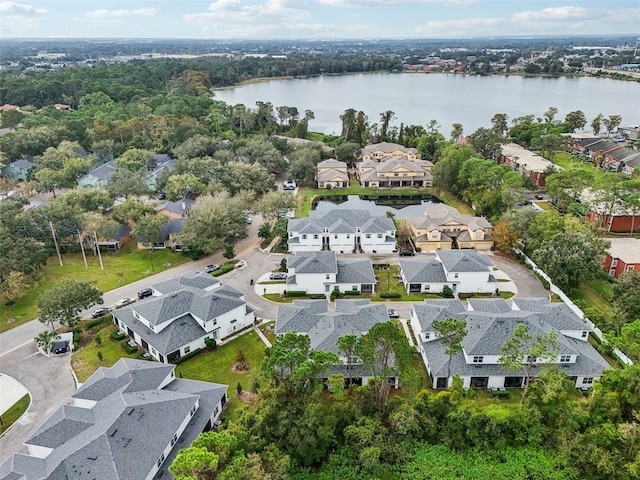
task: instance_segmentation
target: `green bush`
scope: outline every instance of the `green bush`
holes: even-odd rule
[[[472,293],[459,293],[458,296],[461,299],[465,299],[473,297],[474,294]]]
[[[124,333],[118,330],[116,330],[110,334],[110,338],[115,341],[120,341],[124,339],[125,337]]]
[[[236,268],[235,267],[235,263],[226,263],[219,269],[213,272],[212,275],[215,277],[222,275],[231,271]]]
[[[308,297],[310,299],[324,299],[327,297],[323,294],[309,294]]]
[[[139,349],[135,346],[133,347],[129,346],[127,342],[122,342],[124,343],[121,343],[122,348],[129,354],[135,353]]]
[[[81,335],[82,330],[79,328],[74,328],[76,329],[72,330],[74,344],[76,344],[79,342]]]
[[[336,299],[344,297],[344,294],[339,291],[334,289],[331,293],[330,298],[332,301]]]
[[[171,361],[172,364],[176,364],[177,365],[182,363],[189,359],[194,357],[202,353],[203,349],[197,349],[193,351],[192,351],[188,354],[181,357],[175,360]]]
[[[442,296],[445,298],[453,298],[453,290],[448,286],[444,286],[442,292]]]
[[[357,290],[346,290],[345,292],[344,290],[344,295],[349,296],[356,296],[361,295],[361,292]]]
[[[285,291],[284,292],[284,296],[287,297],[303,297],[307,296],[307,292],[303,291],[293,291],[287,290]]]
[[[91,321],[86,324],[85,329],[88,330],[100,325],[104,324],[109,318],[109,315],[106,315],[94,320]]]
[[[374,264],[373,267],[375,269],[385,270],[390,268],[390,264],[386,263],[380,263],[378,264]]]
[[[399,293],[393,292],[386,292],[379,294],[380,298],[387,298],[392,299],[396,298],[400,298],[403,296]]]
[[[206,338],[205,340],[205,344],[208,349],[211,350],[215,350],[217,343],[215,339],[210,338]]]

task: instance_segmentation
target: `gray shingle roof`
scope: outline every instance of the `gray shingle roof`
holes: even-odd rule
[[[306,252],[298,252],[294,255],[288,258],[287,267],[290,269],[294,269],[296,274],[323,273],[338,273],[338,269],[336,257],[336,253],[332,251],[320,251]]]
[[[88,381],[95,391],[101,390],[105,395],[95,399],[97,403],[90,409],[67,405],[60,408],[40,426],[27,443],[53,449],[46,459],[16,453],[0,466],[0,478],[22,480],[63,480],[84,478],[97,479],[124,479],[133,480],[146,478],[184,419],[189,417],[192,408],[199,400],[199,407],[168,458],[173,458],[178,449],[187,447],[204,428],[214,409],[226,393],[227,386],[187,380],[173,380],[163,389],[158,389],[157,374],[165,379],[174,367],[140,360],[121,359],[111,369],[101,368]],[[121,386],[113,391],[111,381],[107,388],[100,388],[99,383],[115,379]],[[166,475],[170,462],[167,458],[162,468]],[[140,377],[154,377],[149,381]]]
[[[391,153],[397,150],[400,150],[407,153],[414,153],[416,154],[420,152],[415,148],[404,147],[403,145],[387,142],[379,142],[381,143],[372,144],[368,145],[363,148],[363,152],[370,152],[381,151],[387,153]]]
[[[117,166],[114,160],[111,160],[101,165],[90,171],[85,175],[81,178],[89,176],[92,176],[102,181],[106,182],[113,173],[117,170]]]
[[[395,231],[395,225],[392,219],[385,216],[372,216],[367,210],[357,210],[333,209],[325,212],[311,211],[308,218],[298,218],[290,219],[288,223],[288,232],[296,232],[302,234],[307,234],[322,233],[326,228],[329,233],[352,233],[357,228],[364,232],[371,233],[385,233],[388,231]]]
[[[436,251],[436,255],[442,263],[447,272],[487,272],[494,265],[486,255],[477,253],[474,249],[465,249],[463,250],[440,250]]]
[[[468,226],[471,230],[484,229],[491,229],[492,225],[483,217],[477,217],[461,214],[454,208],[443,203],[429,204],[425,209],[424,216],[412,217],[409,220],[418,228],[425,228],[431,230],[438,229],[445,224],[449,222],[454,222]]]
[[[205,272],[184,272],[184,273],[175,277],[153,284],[152,287],[159,292],[163,294],[166,294],[177,291],[188,286],[203,289],[210,288],[221,283],[218,279]]]
[[[187,198],[176,201],[172,201],[166,202],[155,207],[155,211],[160,212],[165,211],[173,213],[179,215],[185,215],[187,211],[191,209],[195,202],[194,200]]]
[[[447,279],[441,262],[436,260],[426,261],[401,259],[399,262],[401,269],[408,283],[445,283]]]
[[[376,280],[371,261],[368,259],[359,260],[355,259],[353,260],[339,260],[337,263],[338,272],[336,278],[336,283],[342,283],[346,284],[350,283],[357,284],[375,284]]]
[[[312,349],[338,353],[337,342],[338,338],[347,334],[354,334],[359,337],[369,331],[375,324],[389,321],[388,312],[383,304],[372,304],[367,300],[337,300],[335,312],[328,311],[328,302],[324,300],[296,300],[290,305],[279,305],[276,326],[276,334],[282,334],[292,331],[302,334],[306,334],[310,337]]]

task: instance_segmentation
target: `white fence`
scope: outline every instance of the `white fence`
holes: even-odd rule
[[[531,266],[533,271],[537,273],[549,283],[551,292],[559,296],[565,304],[588,325],[600,342],[604,344],[608,344],[608,342],[604,336],[603,332],[589,319],[585,315],[583,311],[558,287],[554,284],[548,275],[533,262],[529,257],[525,255],[523,251],[516,247],[514,251],[517,255],[521,255],[525,260],[526,263]],[[633,361],[619,349],[615,348],[613,351],[613,355],[622,363],[628,365],[632,365]]]

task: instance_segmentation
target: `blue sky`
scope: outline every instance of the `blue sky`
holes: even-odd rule
[[[175,0],[138,1],[134,0],[19,0],[0,3],[0,36],[4,38],[28,37],[37,38],[198,38],[225,39],[336,39],[359,38],[456,38],[461,37],[608,34],[640,34],[640,1],[636,0],[390,0],[217,0],[213,1]]]

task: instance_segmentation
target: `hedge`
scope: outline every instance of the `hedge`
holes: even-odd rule
[[[225,264],[219,269],[213,272],[212,275],[215,277],[222,275],[231,271],[235,269],[235,263],[229,263]]]
[[[138,352],[138,348],[134,346],[135,347],[130,347],[127,342],[122,342],[124,343],[121,343],[122,348],[128,353],[131,354],[136,352],[137,350]]]
[[[110,338],[113,340],[118,341],[123,340],[125,337],[124,333],[118,330],[116,330],[110,334]]]
[[[107,321],[108,320],[108,316],[106,315],[104,316],[98,318],[98,319],[88,322],[85,327],[85,330],[88,330],[94,327],[101,325]]]
[[[284,292],[284,296],[287,297],[303,297],[307,296],[307,292],[305,291],[295,291],[285,290]]]
[[[308,297],[310,299],[324,299],[326,298],[325,294],[309,294]]]
[[[171,361],[171,363],[177,365],[181,363],[202,353],[203,349],[196,349],[185,355],[175,360]]]
[[[354,296],[361,295],[361,292],[357,290],[347,290],[343,292],[344,294],[345,295],[350,296]]]
[[[380,298],[400,298],[403,296],[399,293],[391,292],[380,293]]]

